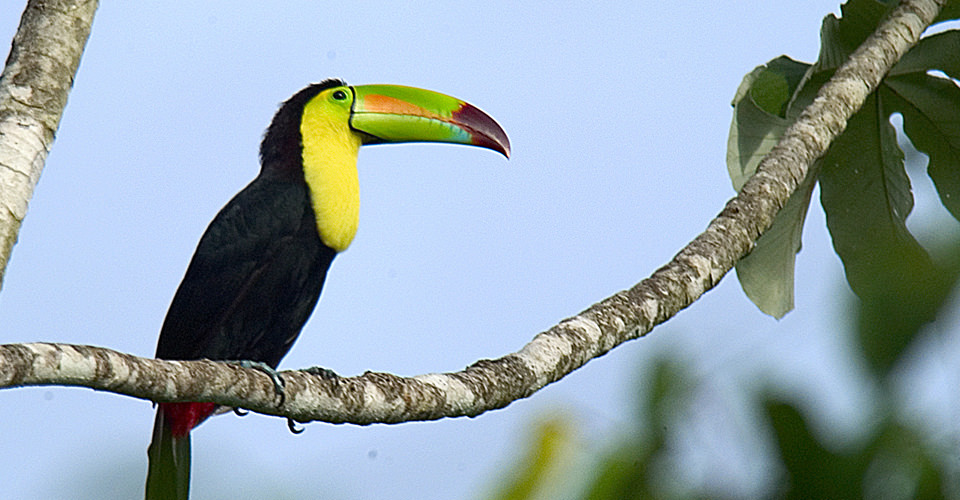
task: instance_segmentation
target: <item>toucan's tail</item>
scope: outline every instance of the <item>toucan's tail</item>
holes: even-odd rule
[[[145,500],[187,500],[189,495],[191,451],[189,431],[181,436],[174,436],[171,425],[162,406],[158,408],[153,431],[152,441],[148,449],[149,468],[146,483]]]

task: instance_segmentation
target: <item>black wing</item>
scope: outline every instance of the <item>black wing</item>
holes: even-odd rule
[[[307,188],[304,183],[272,179],[260,176],[234,197],[217,215],[204,234],[170,306],[160,334],[156,357],[167,359],[251,360],[263,362],[275,367],[290,348],[318,300],[327,271],[336,253],[319,239]]]

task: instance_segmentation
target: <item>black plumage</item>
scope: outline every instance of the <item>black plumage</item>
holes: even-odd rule
[[[190,360],[199,359],[259,361],[275,367],[290,348],[318,300],[327,271],[336,253],[322,243],[318,234],[306,184],[262,173],[223,208],[210,225],[202,238],[170,307],[162,328],[156,354],[158,358]]]
[[[261,173],[222,209],[206,230],[170,306],[160,334],[156,355],[160,359],[194,360],[198,359],[259,361],[275,367],[290,348],[317,303],[327,271],[337,252],[323,244],[319,236],[309,190],[304,178],[301,151],[300,121],[305,103],[322,90],[344,84],[337,80],[328,80],[303,89],[285,102],[277,112],[261,143]]]

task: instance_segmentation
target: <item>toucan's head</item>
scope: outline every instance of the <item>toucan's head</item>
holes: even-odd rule
[[[327,80],[308,86],[287,100],[279,109],[265,135],[261,147],[262,173],[304,179],[309,189],[320,236],[325,244],[337,251],[342,251],[350,244],[356,231],[359,209],[358,179],[356,169],[357,154],[361,145],[370,144],[412,142],[439,142],[472,145],[492,149],[508,157],[510,153],[509,141],[504,131],[490,116],[467,102],[429,90],[395,85],[367,85],[351,86],[340,80]]]
[[[397,85],[347,85],[343,80],[330,79],[311,85],[296,93],[281,106],[266,133],[261,148],[261,157],[264,168],[281,161],[284,167],[292,167],[291,163],[300,163],[302,148],[315,137],[332,147],[334,141],[359,145],[410,142],[440,142],[472,145],[488,148],[510,157],[510,144],[506,134],[493,118],[471,104],[456,98],[433,91]]]

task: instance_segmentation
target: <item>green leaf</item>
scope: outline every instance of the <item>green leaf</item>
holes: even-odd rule
[[[910,184],[889,118],[894,111],[903,114],[905,132],[917,148],[931,157],[928,172],[948,210],[960,221],[960,89],[954,81],[927,73],[935,68],[956,79],[960,72],[960,32],[950,31],[922,39],[896,66],[823,158],[818,162],[750,254],[737,265],[737,275],[747,296],[764,312],[778,318],[793,308],[795,257],[801,246],[801,233],[814,183],[820,179],[822,200],[837,253],[841,256],[850,285],[865,303],[865,318],[870,318],[869,309],[885,302],[883,298],[899,288],[915,289],[918,283],[931,283],[938,273],[927,255],[906,228],[905,221],[913,206]],[[734,100],[734,115],[728,142],[727,165],[734,187],[739,190],[786,129],[838,67],[866,39],[897,2],[869,0],[851,0],[842,6],[842,17],[826,16],[821,32],[821,52],[817,63],[811,66],[782,56],[746,75]],[[908,332],[931,316],[923,309],[905,314],[912,319],[900,327],[889,329],[888,344],[869,350],[872,366],[886,371],[914,334]]]
[[[843,262],[848,283],[861,300],[859,338],[869,365],[881,374],[886,374],[924,323],[932,319],[947,290],[947,274],[933,264],[926,252],[908,231],[905,221],[913,206],[910,183],[903,166],[903,154],[897,143],[894,129],[887,120],[890,113],[884,109],[889,93],[884,90],[869,97],[861,111],[852,117],[844,133],[836,139],[820,162],[822,166],[820,175],[821,199],[834,247]]]
[[[832,13],[824,18],[821,29],[821,48],[816,67],[816,71],[830,70],[835,69],[841,65],[853,51],[861,45],[865,39],[873,33],[880,22],[895,6],[897,2],[882,2],[874,0],[851,0],[841,6],[842,17],[838,19]]]
[[[869,365],[881,374],[887,373],[926,322],[933,320],[953,286],[957,275],[956,265],[952,263],[947,267],[934,265],[919,244],[910,237],[902,220],[894,220],[894,237],[888,241],[875,239],[884,232],[878,230],[873,236],[874,252],[856,256],[843,257],[850,283],[861,299],[858,320],[858,338]],[[936,186],[941,202],[956,219],[960,220],[960,88],[951,80],[927,73],[938,68],[949,75],[960,75],[960,63],[956,55],[960,45],[960,32],[949,31],[921,40],[893,69],[872,98],[878,105],[877,120],[887,120],[894,111],[902,114],[904,131],[917,148],[929,156],[928,174]],[[892,172],[892,161],[885,170],[889,186],[910,188],[901,167]],[[909,192],[905,192],[899,205],[895,202],[890,205],[905,219]],[[861,276],[857,284],[850,273]],[[858,116],[872,111],[863,109]]]
[[[573,440],[573,425],[567,418],[555,417],[542,421],[535,427],[531,442],[526,453],[510,471],[509,477],[490,498],[500,500],[535,500],[553,498],[558,488],[571,486],[565,477],[570,477],[571,456],[575,450]]]
[[[796,61],[785,56],[781,56],[768,62],[765,67],[761,67],[759,72],[749,88],[749,94],[754,103],[761,109],[767,113],[781,118],[785,117],[786,108],[792,94],[802,80],[810,66],[809,64]]]
[[[876,94],[871,94],[862,109],[849,120],[846,130],[834,141],[828,151],[820,160],[821,201],[827,216],[827,223],[837,252],[843,260],[851,287],[862,297],[878,276],[891,266],[896,266],[896,262],[887,262],[892,249],[908,248],[923,252],[907,230],[905,221],[913,206],[913,199],[909,180],[903,166],[903,154],[898,145],[895,132],[882,110]]]
[[[956,19],[960,19],[960,1],[956,0],[948,0],[934,21],[933,24],[939,23]]]
[[[800,412],[791,405],[775,401],[767,401],[765,406],[776,437],[782,461],[788,477],[785,482],[788,489],[783,497],[790,499],[837,498],[861,498],[861,483],[865,466],[862,457],[837,454],[823,447],[813,435]]]
[[[773,147],[802,108],[809,104],[823,83],[827,81],[834,71],[874,30],[876,26],[893,7],[893,3],[873,0],[852,0],[841,6],[843,17],[825,16],[821,33],[821,54],[816,65],[810,65],[781,56],[747,75],[741,84],[734,100],[734,118],[729,135],[727,158],[728,172],[737,191],[754,174],[761,159]],[[817,164],[781,211],[770,228],[761,236],[752,252],[737,264],[737,276],[746,294],[761,311],[779,319],[794,307],[795,258],[801,247],[801,236],[811,194],[817,179]]]
[[[927,70],[937,69],[954,78],[960,78],[960,30],[950,30],[921,39],[918,44],[905,54],[901,59],[891,70],[889,75],[894,76],[914,73],[919,74],[926,74]]]
[[[784,119],[766,112],[757,105],[750,96],[750,87],[765,68],[759,67],[745,77],[733,102],[734,110],[728,140],[726,161],[728,170],[734,189],[738,191],[755,172],[760,160],[776,144],[788,125]]]
[[[929,70],[937,69],[954,78],[960,77],[960,30],[941,33],[924,39],[894,67],[882,88],[886,91],[884,101],[890,112],[899,112],[903,116],[904,130],[916,148],[929,156],[928,173],[936,187],[942,203],[954,217],[960,220],[960,88],[952,80],[928,74]]]
[[[812,433],[802,414],[792,406],[770,398],[765,404],[787,475],[783,497],[800,499],[815,498],[903,498],[929,499],[943,498],[949,477],[937,460],[937,456],[924,447],[922,437],[909,428],[899,424],[888,416],[883,419],[877,429],[869,434],[867,443],[840,452],[827,449]]]
[[[891,6],[872,0],[852,0],[842,6],[843,17],[839,19],[832,15],[826,16],[821,32],[821,53],[817,65],[813,66],[782,56],[756,69],[745,77],[734,100],[735,110],[728,141],[727,166],[734,188],[738,190],[754,174],[761,159],[769,152],[802,109],[811,102],[818,89],[857,46],[872,32],[876,25],[889,10]],[[737,264],[737,276],[745,293],[761,311],[778,319],[794,308],[795,258],[801,247],[802,230],[817,175],[816,165],[778,214],[772,226],[760,237],[751,253]]]
[[[650,460],[649,450],[643,448],[634,441],[630,441],[622,444],[604,457],[598,468],[595,478],[582,499],[587,500],[639,500],[656,497],[649,480],[650,470]]]
[[[925,257],[901,248],[899,253],[895,251],[885,259],[891,261],[899,260],[876,279],[867,296],[861,298],[857,312],[857,343],[869,366],[879,376],[887,376],[911,342],[916,338],[924,324],[935,319],[938,311],[949,293],[956,271],[936,269]]]
[[[728,138],[727,161],[728,172],[734,187],[738,191],[747,180],[754,174],[760,161],[778,141],[789,123],[778,114],[789,101],[789,96],[792,91],[791,84],[796,85],[808,66],[782,56],[771,61],[765,66],[760,66],[745,76],[733,100],[734,114]],[[758,105],[758,98],[763,104]]]
[[[936,187],[942,203],[955,218],[960,220],[960,88],[947,79],[926,75],[906,75],[889,79],[886,86],[889,90],[889,101],[891,109],[900,112],[903,117],[904,131],[917,149],[929,156],[928,173]]]
[[[929,70],[938,69],[949,75],[960,74],[960,61],[956,56],[960,47],[960,32],[949,31],[923,39],[902,59],[848,124],[847,128],[821,160],[821,198],[834,246],[844,265],[848,282],[860,298],[859,339],[870,366],[881,373],[886,374],[924,323],[933,319],[948,289],[949,275],[933,264],[926,252],[907,230],[905,221],[913,206],[910,185],[889,116],[897,111],[903,116],[904,130],[916,147],[930,157],[928,173],[938,189],[941,201],[956,218],[960,219],[960,88],[950,80],[928,74]],[[811,72],[811,76],[798,93],[788,112],[789,117],[808,102],[831,71]],[[847,44],[861,35],[850,23],[846,36],[836,31],[824,39],[836,42],[834,49],[839,54],[849,48]],[[881,9],[875,9],[872,15],[859,14],[862,19],[875,17]]]
[[[662,474],[658,477],[657,468],[653,466],[661,459],[668,444],[668,429],[674,429],[692,395],[690,382],[681,362],[673,357],[664,356],[656,359],[652,368],[644,371],[648,389],[646,399],[640,402],[633,428],[620,439],[611,451],[606,452],[599,461],[595,475],[582,498],[586,500],[636,500],[663,497],[657,494],[656,484],[664,480]]]
[[[739,191],[742,186],[755,172],[760,161],[779,140],[790,122],[783,117],[793,94],[811,66],[782,56],[756,69],[745,77],[733,101],[734,111],[728,142],[727,161],[728,171],[735,189]],[[792,196],[775,220],[772,227],[760,237],[753,251],[737,265],[737,276],[747,296],[765,313],[780,318],[793,308],[795,254],[799,251],[802,229],[815,179],[813,173]]]
[[[812,192],[816,182],[817,170],[812,167],[804,180],[777,215],[771,227],[758,239],[753,251],[736,264],[737,276],[745,293],[761,311],[777,319],[781,318],[794,307],[794,275],[796,254],[800,251],[802,231]]]
[[[950,476],[938,461],[936,454],[924,446],[924,437],[913,430],[893,420],[887,419],[882,426],[873,434],[871,443],[860,453],[871,462],[863,478],[863,498],[888,498],[943,499],[945,493],[949,491],[946,487]]]

